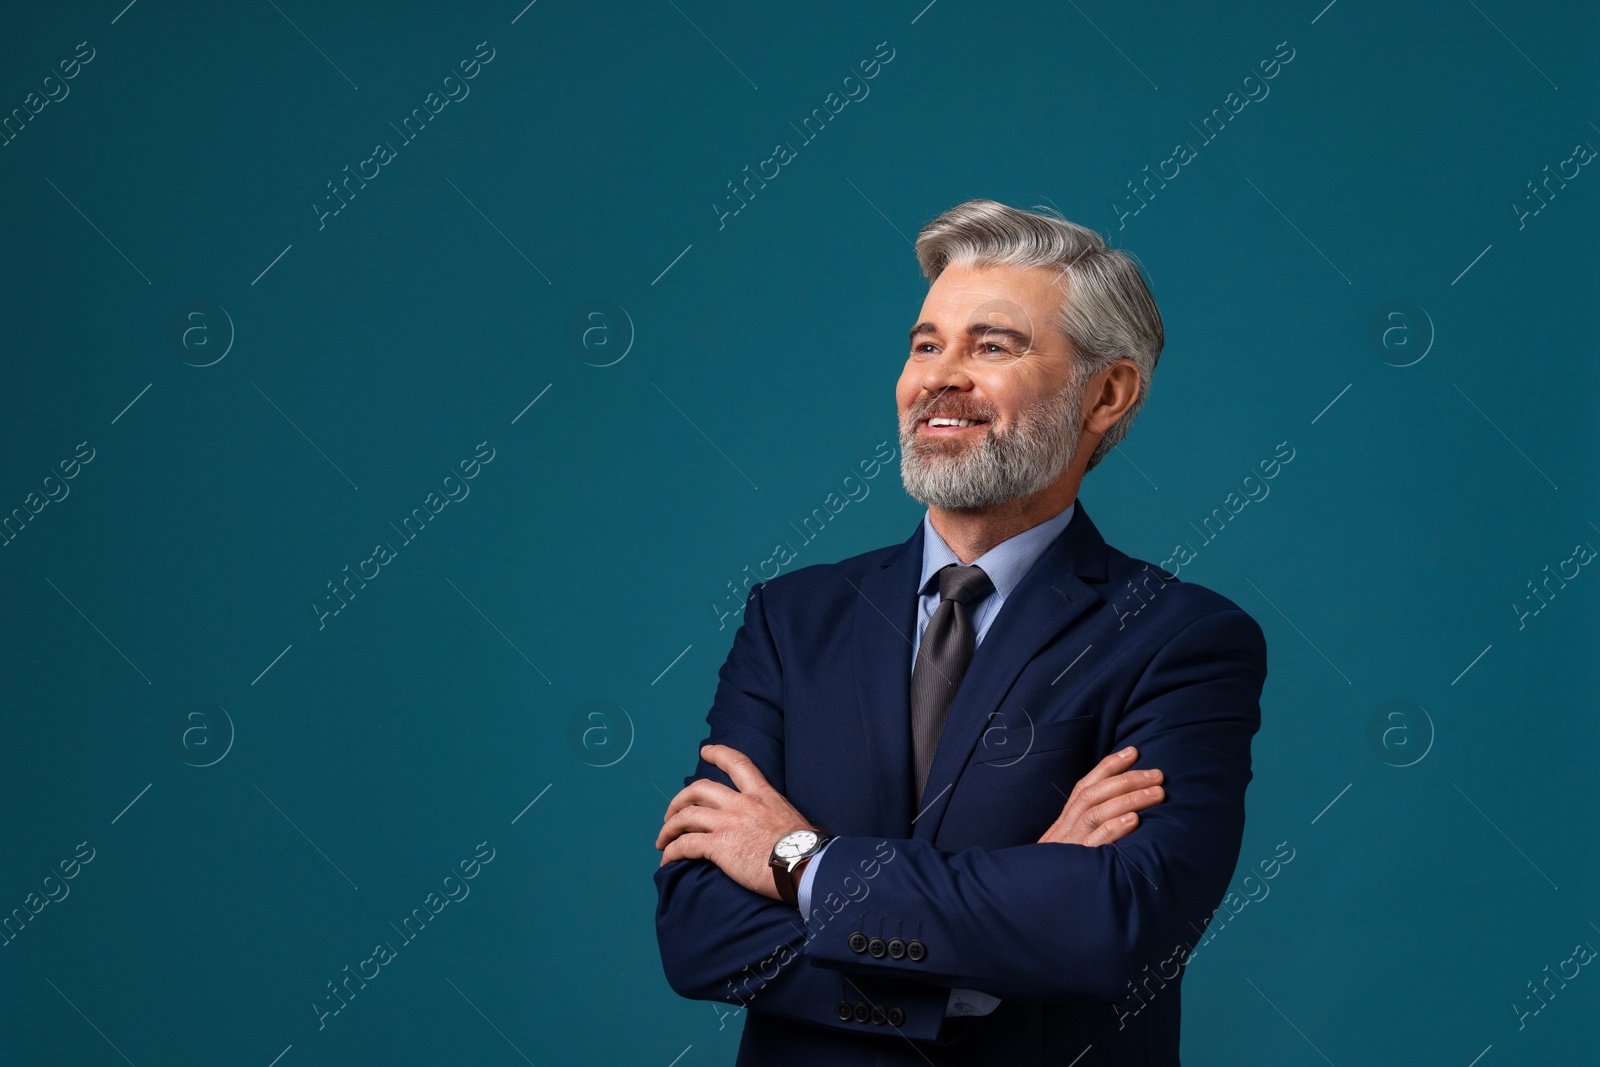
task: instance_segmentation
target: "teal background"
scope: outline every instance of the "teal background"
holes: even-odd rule
[[[1186,1064],[1585,1063],[1599,1051],[1600,976],[1587,966],[1535,1014],[1528,984],[1600,936],[1594,803],[1599,579],[1585,566],[1534,615],[1529,587],[1585,543],[1596,548],[1596,202],[1590,166],[1520,225],[1514,204],[1581,142],[1598,147],[1593,5],[1477,2],[1191,5],[899,3],[764,7],[704,0],[630,4],[219,5],[113,2],[9,9],[0,43],[0,113],[9,114],[84,40],[95,57],[0,149],[4,389],[0,396],[0,514],[12,514],[83,441],[94,456],[0,551],[6,634],[0,670],[0,914],[12,914],[85,841],[94,858],[0,948],[0,1059],[13,1064],[732,1063],[742,1018],[669,991],[654,942],[653,838],[667,800],[687,775],[737,619],[727,592],[895,430],[892,389],[925,288],[909,244],[920,224],[965,198],[1052,205],[1138,255],[1165,317],[1168,344],[1134,432],[1087,480],[1081,498],[1113,546],[1159,563],[1183,540],[1199,550],[1180,575],[1238,601],[1267,631],[1271,658],[1236,892],[1256,895],[1199,950],[1184,986]],[[794,567],[838,559],[909,537],[921,515],[890,466],[798,553]],[[483,441],[494,458],[344,609],[321,622],[312,607]],[[483,841],[494,859],[338,1014],[319,1020],[315,1004]],[[483,41],[494,59],[336,215],[317,221],[316,203]],[[1192,529],[1283,441],[1295,457],[1211,544]],[[1191,129],[1282,42],[1295,55],[1210,145]],[[791,129],[882,42],[894,56],[809,145]],[[1135,216],[1111,206],[1183,139],[1199,154]],[[798,153],[736,216],[712,207],[781,140]],[[1295,857],[1264,885],[1242,879],[1285,841]]]

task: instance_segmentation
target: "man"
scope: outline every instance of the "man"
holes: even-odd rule
[[[668,982],[681,995],[746,1008],[740,1065],[1177,1064],[1182,966],[1225,891],[1239,853],[1266,654],[1261,628],[1231,601],[1108,547],[1076,497],[1083,477],[1122,438],[1144,398],[1164,339],[1160,317],[1137,266],[1096,234],[1063,219],[980,200],[961,204],[923,227],[915,250],[930,284],[897,388],[904,486],[928,511],[909,541],[832,564],[807,567],[753,587],[717,689],[696,773],[669,805],[659,836],[657,935]]]

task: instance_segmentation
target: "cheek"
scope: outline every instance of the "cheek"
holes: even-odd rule
[[[978,386],[991,401],[1003,410],[1013,412],[1036,406],[1043,401],[1058,394],[1066,381],[1056,382],[1033,367],[1015,366],[1004,370],[998,369],[978,380]]]
[[[902,413],[910,408],[918,396],[920,389],[914,377],[911,365],[908,363],[896,383],[895,392],[896,401],[899,409]]]
[[[975,390],[991,407],[1002,413],[1014,412],[1022,402],[1026,391],[1012,376],[996,372],[973,374]]]

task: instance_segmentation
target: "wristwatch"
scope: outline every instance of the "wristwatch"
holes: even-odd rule
[[[769,858],[769,865],[773,871],[774,881],[780,897],[790,905],[798,906],[798,880],[796,876],[796,868],[817,854],[834,837],[826,832],[809,828],[788,832],[776,842]]]

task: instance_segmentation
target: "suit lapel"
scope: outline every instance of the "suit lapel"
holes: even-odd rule
[[[912,749],[909,702],[910,662],[923,550],[923,529],[921,521],[912,537],[861,577],[853,623],[853,641],[859,708],[868,745],[868,765],[874,770],[867,787],[874,800],[880,832],[891,836],[909,837],[913,826]]]
[[[1043,648],[1104,598],[1096,586],[1105,581],[1107,546],[1079,500],[1072,519],[1015,587],[986,632],[959,687],[931,766],[920,815],[914,812],[913,837],[933,840],[937,833],[955,785],[994,711],[1023,669]],[[904,738],[899,758],[909,776],[909,668],[902,663],[898,669],[900,733]],[[910,596],[914,606],[915,580],[920,574],[920,537]],[[896,673],[880,662],[875,672],[882,679]],[[902,647],[901,660],[909,655]]]

